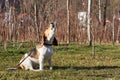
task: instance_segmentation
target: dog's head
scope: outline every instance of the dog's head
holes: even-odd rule
[[[44,44],[58,45],[56,38],[54,37],[55,35],[56,27],[56,23],[51,23],[42,35],[42,36],[41,40],[42,39],[41,43]]]

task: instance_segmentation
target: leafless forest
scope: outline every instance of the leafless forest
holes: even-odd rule
[[[93,41],[97,43],[109,43],[113,44],[118,43],[120,42],[120,2],[119,0],[0,0],[0,41],[4,43],[5,46],[7,41],[18,42],[24,42],[28,41],[31,42],[35,42],[40,41],[40,37],[43,32],[48,25],[52,22],[57,22],[57,26],[56,38],[58,39],[59,43],[69,43],[74,42],[78,44],[89,43],[90,40],[91,44]],[[89,1],[91,1],[90,4],[89,6]],[[90,26],[88,29],[88,25]]]

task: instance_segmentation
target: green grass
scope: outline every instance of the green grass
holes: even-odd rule
[[[31,49],[29,43],[24,43],[22,47],[18,50],[15,50],[18,48],[12,47],[11,43],[10,46],[6,49],[8,49],[8,51],[4,51],[2,45],[0,48],[0,80],[120,80],[120,47],[119,45],[115,46],[109,45],[96,45],[95,48],[95,56],[93,59],[92,51],[92,47],[89,47],[85,45],[77,45],[73,44],[69,45],[62,45],[55,47],[54,48],[53,63],[53,71],[49,70],[48,63],[45,64],[45,70],[40,72],[27,71],[21,70],[7,70],[7,68],[16,67],[16,66],[18,63],[23,54]]]

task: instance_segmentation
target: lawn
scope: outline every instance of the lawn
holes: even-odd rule
[[[120,47],[119,45],[115,46],[109,45],[96,45],[95,48],[95,56],[92,55],[92,47],[89,47],[85,45],[77,45],[73,44],[69,45],[62,45],[55,47],[54,48],[54,53],[52,61],[53,61],[53,69],[52,71],[48,69],[48,63],[45,64],[45,70],[40,72],[27,71],[21,70],[7,70],[7,68],[16,67],[16,66],[18,63],[23,54],[31,49],[29,43],[24,43],[21,48],[17,50],[17,45],[13,47],[11,44],[8,48],[7,47],[8,51],[4,51],[2,46],[0,46],[0,80],[120,80]]]

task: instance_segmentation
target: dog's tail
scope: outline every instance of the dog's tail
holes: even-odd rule
[[[7,70],[18,70],[20,68],[7,68]]]

